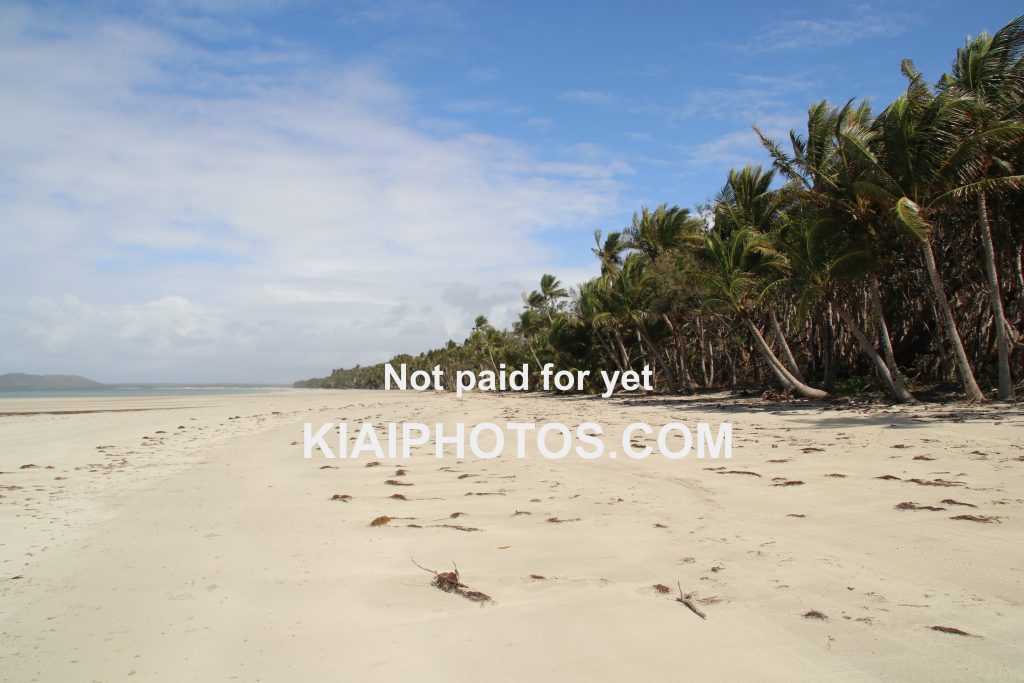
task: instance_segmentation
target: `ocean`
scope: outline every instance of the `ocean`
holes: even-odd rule
[[[283,386],[157,386],[135,385],[112,385],[97,388],[50,390],[0,390],[0,399],[49,398],[75,398],[80,397],[93,398],[164,397],[195,396],[244,395],[267,393],[287,388]]]

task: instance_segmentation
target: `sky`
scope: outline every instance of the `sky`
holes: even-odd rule
[[[140,0],[132,2],[0,4],[0,372],[72,373],[107,382],[289,382],[357,364],[369,364],[463,339],[480,313],[501,327],[514,321],[526,292],[548,271],[573,286],[597,274],[592,231],[622,229],[640,207],[667,203],[692,208],[714,197],[730,167],[768,162],[750,126],[777,137],[802,127],[811,102],[866,98],[879,110],[904,89],[900,60],[910,56],[931,80],[938,79],[967,35],[995,31],[1021,11],[1018,3],[918,0],[865,4],[842,2],[450,2],[446,0],[312,1]]]

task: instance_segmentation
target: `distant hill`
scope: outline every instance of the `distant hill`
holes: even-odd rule
[[[0,391],[7,390],[15,391],[38,390],[59,390],[99,388],[107,385],[76,375],[35,375],[19,373],[0,374]]]

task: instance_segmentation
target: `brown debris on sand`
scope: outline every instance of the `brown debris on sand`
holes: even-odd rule
[[[393,479],[389,479],[384,482],[386,485],[397,486],[413,486],[413,484],[408,482],[404,482]]]
[[[564,523],[569,522],[580,521],[580,518],[562,519],[556,516],[547,519],[546,521],[549,523]]]
[[[896,510],[915,510],[938,511],[943,511],[947,508],[924,505],[926,506],[919,505],[913,502],[902,502],[894,506]]]
[[[370,461],[365,464],[364,467],[374,467],[379,466],[382,464],[378,461]]]
[[[980,638],[980,636],[968,633],[960,629],[952,627],[936,625],[929,627],[931,630],[940,632],[968,637]]]
[[[973,504],[957,501],[953,499],[945,499],[940,502],[949,505],[966,506],[968,507],[977,508],[977,506]]]
[[[369,526],[373,527],[377,527],[387,525],[392,519],[390,516],[383,515],[376,518],[370,522]]]
[[[513,516],[532,515],[532,513],[528,511],[525,511],[517,510],[513,513],[512,517]]]
[[[395,493],[388,497],[391,499],[406,501],[409,499],[404,495],[399,493]]]
[[[826,476],[824,477],[837,478],[845,478],[848,476],[847,475],[839,473],[829,473],[823,476]]]
[[[348,494],[334,494],[329,500],[337,501],[348,502],[352,500],[352,496]]]
[[[893,475],[886,474],[881,476],[875,477],[875,479],[886,480],[901,480],[901,478]]]
[[[530,573],[529,578],[536,580],[546,580],[547,578],[546,576],[538,574],[531,574]]]
[[[936,458],[924,455],[913,456],[913,460],[924,461],[934,461]]]
[[[786,480],[780,481],[772,484],[772,486],[793,486],[804,485],[805,482],[798,480]]]
[[[802,615],[803,618],[807,619],[828,620],[828,616],[819,611],[815,610],[810,610]]]
[[[967,514],[963,515],[958,515],[949,518],[955,520],[971,521],[981,523],[1000,523],[1000,517],[988,515],[974,515]]]
[[[404,476],[407,474],[407,470],[402,468],[396,469],[395,476]]]
[[[663,594],[670,592],[670,587],[664,584],[656,583],[651,587],[657,592]]]
[[[946,480],[939,478],[932,480],[924,480],[917,478],[906,479],[905,481],[923,486],[933,486],[946,487],[963,486],[964,482]]]
[[[474,602],[483,603],[489,602],[493,599],[486,594],[479,591],[473,590],[461,582],[460,572],[453,561],[454,571],[448,572],[439,572],[419,565],[412,557],[412,563],[419,568],[423,570],[434,574],[434,578],[431,583],[432,586],[442,591],[459,595]]]
[[[720,474],[729,474],[750,475],[754,476],[759,477],[763,476],[755,472],[750,471],[734,470],[726,470],[717,472]]]

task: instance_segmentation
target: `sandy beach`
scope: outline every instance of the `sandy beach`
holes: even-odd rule
[[[466,396],[298,390],[240,397],[7,400],[0,408],[0,676],[7,681],[424,679],[428,680],[615,679],[904,680],[1021,679],[1024,659],[1024,522],[1024,417],[1018,408],[938,405],[891,408],[776,403],[718,395],[687,399],[597,399],[487,395]],[[618,427],[634,421],[729,420],[734,424],[733,460],[648,460],[444,459],[422,452],[399,464],[301,458],[304,421],[413,420],[431,422],[536,419],[577,422],[585,417]],[[483,605],[431,586],[432,577],[411,560],[431,570],[459,570],[462,583],[493,598]],[[679,587],[706,620],[678,601]],[[385,526],[369,526],[380,515],[393,518]]]

